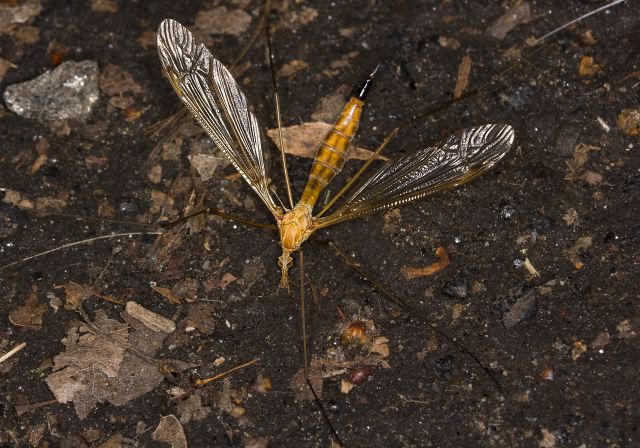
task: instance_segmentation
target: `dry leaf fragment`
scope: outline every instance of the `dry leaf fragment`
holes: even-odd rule
[[[631,137],[636,137],[640,136],[640,109],[625,109],[617,116],[617,123],[622,132]]]
[[[48,306],[44,303],[40,303],[36,294],[32,293],[26,300],[24,305],[16,309],[9,314],[9,321],[14,325],[22,327],[26,327],[31,329],[38,330],[42,327],[44,313],[47,311]]]
[[[572,345],[571,356],[574,361],[578,359],[581,355],[587,351],[587,346],[581,341],[575,341]]]
[[[152,434],[152,438],[156,441],[170,444],[171,448],[187,448],[187,442],[183,427],[177,418],[173,415],[170,415],[161,417],[158,426]]]
[[[206,418],[211,412],[211,408],[202,405],[202,400],[199,394],[191,394],[189,397],[182,401],[178,402],[177,406],[177,410],[180,417],[179,422],[184,425],[192,420],[201,420]]]
[[[145,30],[136,40],[137,44],[146,50],[157,45],[157,32],[153,30]]]
[[[603,175],[599,173],[589,170],[588,170],[583,173],[581,178],[585,182],[590,185],[597,185],[601,183],[604,179]]]
[[[214,306],[213,302],[202,302],[200,303],[193,303],[189,304],[186,318],[182,321],[180,326],[184,328],[187,333],[196,330],[205,335],[211,334],[215,329]]]
[[[630,319],[625,319],[617,324],[616,328],[617,332],[617,337],[621,339],[628,339],[634,337],[638,335],[638,326],[637,322],[634,322]]]
[[[91,289],[85,285],[82,285],[72,281],[71,281],[59,286],[63,288],[65,292],[66,297],[65,304],[65,308],[71,310],[77,310],[81,303],[85,300],[92,295]]]
[[[212,9],[199,11],[196,15],[195,22],[195,26],[208,34],[227,35],[231,35],[238,36],[247,31],[251,23],[251,17],[248,13],[241,9],[228,10],[225,6],[221,6]]]
[[[197,171],[200,176],[202,181],[205,182],[214,177],[214,174],[218,166],[224,167],[229,164],[229,158],[207,154],[197,154],[195,155],[189,155],[188,158],[192,165]]]
[[[469,82],[469,78],[472,62],[471,58],[469,56],[465,55],[462,59],[458,67],[457,79],[456,82],[453,95],[454,99],[459,99],[467,88]]]
[[[245,445],[245,448],[267,448],[269,440],[267,438],[263,437],[249,437],[244,440]]]
[[[349,93],[351,87],[346,84],[342,84],[332,92],[320,99],[311,115],[311,120],[329,123],[335,121],[341,112],[345,102],[345,98]]]
[[[220,281],[220,288],[224,290],[228,285],[237,280],[237,278],[232,274],[228,272],[226,273],[225,273]]]
[[[459,48],[460,48],[460,41],[454,37],[444,36],[440,36],[438,40],[439,45],[444,48],[447,48],[455,50]]]
[[[548,429],[543,427],[541,430],[542,438],[538,444],[538,448],[556,448],[556,437],[553,432]]]
[[[287,11],[286,12],[282,21],[282,25],[292,30],[297,30],[310,23],[316,19],[319,14],[317,10],[313,8],[309,7],[304,7],[300,8],[292,8]]]
[[[340,386],[340,392],[344,394],[348,394],[353,388],[356,385],[350,381],[345,379],[341,379]]]
[[[160,164],[156,164],[152,166],[151,166],[148,173],[147,174],[148,179],[153,183],[155,184],[159,184],[161,182],[162,178],[162,167]]]
[[[595,338],[590,345],[591,347],[595,349],[599,349],[604,347],[609,344],[609,343],[611,339],[609,332],[605,330],[600,332],[599,332]]]
[[[181,303],[181,299],[175,296],[170,288],[163,287],[155,285],[151,285],[152,289],[159,294],[173,303],[177,305]]]
[[[146,357],[155,355],[161,347],[166,334],[154,332],[123,312],[123,318],[129,319],[129,323],[123,323],[107,318],[105,310],[97,310],[95,316],[95,320],[89,325],[82,323],[69,328],[64,343],[67,350],[54,358],[54,372],[45,380],[59,403],[73,402],[77,414],[82,420],[91,412],[96,404],[104,400],[118,407],[139,397],[155,388],[165,378],[156,364]],[[145,353],[145,357],[139,356],[135,353]],[[129,346],[133,350],[124,350]]]
[[[585,77],[590,77],[595,75],[602,70],[602,65],[596,63],[593,57],[589,56],[582,56],[580,60],[579,69],[579,75]]]
[[[291,155],[313,159],[315,157],[317,150],[327,133],[332,129],[333,125],[322,122],[309,122],[299,125],[284,127],[282,130],[286,153]],[[346,160],[368,160],[373,153],[367,149],[351,146],[346,155]],[[267,134],[279,148],[278,129],[269,129]],[[378,156],[378,160],[388,160],[385,156]]]
[[[31,167],[31,173],[36,173],[46,162],[48,160],[48,156],[45,154],[40,154],[34,162]]]
[[[502,40],[515,27],[520,24],[524,24],[533,19],[529,4],[524,1],[518,1],[488,27],[487,32],[488,34],[497,39]]]
[[[580,253],[584,251],[589,248],[592,244],[592,236],[585,236],[578,239],[574,245],[570,248],[565,250],[564,252],[567,257],[574,265],[576,269],[581,269],[584,265],[580,257]]]
[[[288,63],[282,66],[278,72],[278,76],[283,77],[289,78],[293,78],[298,72],[305,69],[309,67],[308,63],[302,60],[295,59]]]
[[[133,301],[129,301],[126,305],[125,311],[132,317],[138,320],[148,328],[155,332],[164,333],[168,334],[174,332],[176,327],[174,322],[164,317],[145,308]]]
[[[589,158],[589,152],[601,149],[597,146],[580,143],[575,146],[571,160],[566,162],[568,170],[565,176],[565,180],[572,182],[580,179],[583,169]]]
[[[388,346],[389,341],[387,337],[382,336],[379,337],[375,338],[371,344],[368,348],[369,353],[376,353],[380,354],[383,358],[387,358],[390,354],[390,350]]]
[[[74,401],[77,414],[81,418],[85,418],[99,399],[95,394],[95,384],[103,384],[107,378],[114,378],[118,374],[124,355],[124,346],[128,340],[128,325],[108,318],[103,310],[99,310],[96,314],[94,325],[110,337],[110,340],[94,335],[85,324],[75,326],[68,330],[65,341],[66,351],[55,357],[54,373],[47,377],[46,382],[60,404]]]
[[[597,41],[594,36],[592,30],[589,29],[581,34],[581,40],[584,44],[589,45],[594,45],[598,42]]]
[[[563,219],[567,225],[575,225],[579,224],[579,217],[577,212],[575,208],[569,208],[563,216]]]
[[[132,75],[119,66],[113,64],[109,64],[100,72],[99,82],[100,88],[107,96],[120,96],[126,93],[138,94],[142,92],[141,86],[133,79]]]
[[[3,2],[0,6],[0,34],[12,33],[17,25],[27,23],[40,14],[43,8],[40,0],[28,0],[12,6],[10,2]]]
[[[97,12],[105,12],[118,13],[118,4],[113,0],[91,0],[91,10]]]
[[[433,263],[423,268],[417,268],[405,267],[401,268],[401,273],[406,280],[432,275],[444,269],[451,263],[446,248],[441,246],[436,249],[435,253],[439,257],[439,261]]]

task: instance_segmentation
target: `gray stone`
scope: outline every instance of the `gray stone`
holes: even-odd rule
[[[98,79],[99,73],[97,62],[86,60],[81,62],[69,61],[63,63],[53,70],[24,83],[16,84],[7,87],[3,96],[5,103],[10,110],[22,117],[47,121],[73,120],[84,121],[91,113],[93,108],[99,97]]]

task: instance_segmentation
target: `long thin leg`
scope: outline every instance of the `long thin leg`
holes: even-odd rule
[[[275,70],[274,56],[271,44],[271,38],[269,26],[267,26],[266,29],[267,44],[272,82],[273,91],[278,132],[279,144],[284,177],[290,206],[293,210],[294,204],[287,166],[284,143],[282,131],[281,112],[279,95],[277,86],[277,82]]]
[[[312,394],[322,416],[330,430],[332,436],[340,447],[344,445],[332,424],[309,378],[308,346],[307,345],[306,314],[305,299],[304,264],[304,260],[303,251],[299,251],[300,291],[301,317],[302,328],[303,344],[304,370],[304,376],[307,384]]]
[[[173,221],[165,223],[160,223],[160,227],[171,227],[181,222],[183,222],[195,216],[205,213],[209,213],[231,221],[237,222],[247,226],[272,230],[277,230],[277,226],[273,224],[267,224],[254,222],[236,215],[230,214],[211,208],[205,208],[191,213]]]
[[[301,250],[299,255],[300,269],[300,295],[301,315],[301,319],[303,342],[304,368],[305,378],[309,379],[308,378],[308,350],[307,343],[306,320],[305,298],[304,275],[304,260],[303,251]]]
[[[22,263],[44,256],[48,254],[68,248],[80,245],[91,243],[95,241],[121,237],[128,237],[140,235],[144,236],[149,235],[162,235],[164,232],[127,232],[123,233],[113,234],[94,237],[70,243],[67,243],[56,247],[19,260],[2,266],[0,266],[0,272]]]
[[[335,243],[329,241],[328,245],[335,251],[338,256],[344,260],[346,264],[355,270],[360,274],[376,288],[381,291],[386,298],[413,315],[419,316],[421,320],[427,324],[430,328],[472,359],[485,373],[493,382],[496,386],[499,392],[503,392],[499,382],[492,372],[482,363],[478,357],[467,349],[453,338],[445,333],[423,316],[421,312],[404,301],[395,296],[391,291],[374,278],[361,267],[347,256],[343,251],[339,249]]]

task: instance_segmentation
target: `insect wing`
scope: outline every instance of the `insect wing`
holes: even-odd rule
[[[449,189],[467,182],[491,168],[509,151],[514,139],[514,130],[510,125],[488,124],[458,131],[441,144],[410,152],[388,162],[351,192],[342,205],[330,215],[317,221],[317,227],[324,227],[383,209],[394,207],[419,199],[436,192]]]
[[[159,55],[163,66],[180,98],[214,142],[226,155],[238,171],[256,192],[275,216],[277,207],[269,192],[269,179],[266,172],[265,156],[263,152],[261,135],[256,118],[249,108],[245,97],[230,73],[222,63],[213,56],[203,44],[195,45],[192,33],[176,21],[167,18],[160,25],[157,38]]]

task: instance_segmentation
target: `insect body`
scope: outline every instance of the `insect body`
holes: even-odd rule
[[[175,21],[168,19],[161,23],[158,33],[158,49],[162,64],[180,98],[219,148],[225,153],[234,166],[258,195],[273,215],[280,231],[282,254],[277,261],[282,271],[280,287],[288,287],[288,270],[292,264],[291,254],[299,249],[304,241],[317,229],[377,211],[400,205],[467,182],[490,168],[504,156],[513,143],[514,131],[510,125],[488,124],[458,131],[442,143],[408,152],[388,162],[352,189],[354,179],[328,204],[333,204],[341,194],[347,192],[347,197],[329,216],[322,216],[327,207],[314,216],[313,208],[321,192],[342,168],[346,152],[357,129],[362,108],[373,78],[373,74],[354,92],[334,126],[318,149],[305,190],[299,202],[290,209],[278,206],[271,195],[260,131],[255,116],[250,109],[244,95],[229,72],[209,51],[203,44],[195,45],[192,33]],[[395,130],[377,150],[382,149],[395,135]]]

